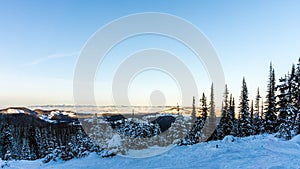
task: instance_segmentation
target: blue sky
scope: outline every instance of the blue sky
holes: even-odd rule
[[[258,86],[261,88],[263,95],[266,89],[269,62],[272,61],[275,69],[277,78],[286,73],[290,69],[292,62],[296,63],[300,55],[300,13],[299,9],[300,5],[299,1],[217,1],[177,1],[166,0],[162,1],[0,1],[0,107],[45,104],[73,104],[72,80],[77,59],[82,48],[91,35],[104,25],[120,17],[134,13],[149,12],[160,12],[172,14],[185,19],[198,27],[208,38],[215,47],[223,67],[227,85],[235,97],[239,96],[243,76],[245,75],[251,98],[255,94]],[[204,68],[200,63],[194,63],[192,54],[176,42],[162,37],[150,36],[132,38],[116,47],[103,62],[103,66],[99,68],[96,78],[95,87],[97,104],[113,104],[110,95],[110,78],[123,57],[137,50],[152,47],[167,49],[174,52],[192,71],[200,87],[199,92],[208,91],[209,87]],[[149,96],[152,90],[158,89],[166,91],[167,104],[175,104],[180,101],[179,92],[171,78],[154,71],[150,71],[138,76],[133,82],[129,91],[129,96],[133,104],[145,105],[149,104]],[[148,85],[152,81],[160,81],[155,85]]]

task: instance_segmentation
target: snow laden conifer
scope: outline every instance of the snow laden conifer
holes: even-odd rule
[[[173,122],[169,130],[170,133],[169,136],[173,142],[171,143],[176,144],[180,144],[182,139],[187,136],[188,132],[183,115],[181,113],[179,116],[178,114],[174,123]]]
[[[294,82],[294,92],[293,90],[294,99],[295,115],[295,123],[293,128],[295,132],[295,134],[300,134],[300,58],[299,58],[297,66],[295,71]]]
[[[267,92],[265,105],[264,120],[264,132],[269,133],[273,133],[275,132],[276,124],[276,118],[277,118],[275,113],[276,111],[276,102],[275,89],[276,91],[275,84],[275,72],[272,66],[272,63],[270,63],[269,77],[268,86]]]
[[[235,135],[237,130],[236,120],[235,115],[235,103],[234,98],[231,93],[230,98],[229,105],[229,109],[227,115],[227,121],[226,119],[227,123],[227,129],[225,130],[228,132],[224,134],[227,135]]]
[[[203,94],[203,95],[201,99],[200,98],[201,108],[200,107],[201,117],[200,115],[199,120],[201,120],[200,125],[199,123],[200,127],[199,128],[201,131],[200,141],[204,141],[208,139],[209,135],[206,130],[207,128],[204,127],[207,121],[208,113],[207,99],[204,93]]]
[[[12,158],[13,143],[12,145],[13,140],[12,131],[10,126],[8,122],[5,125],[4,123],[4,128],[2,130],[0,134],[1,155],[1,159],[6,160],[11,160]]]
[[[243,78],[242,89],[240,98],[240,102],[239,106],[240,112],[239,111],[240,117],[240,119],[238,119],[239,123],[239,130],[238,136],[243,137],[248,136],[252,134],[252,130],[250,117],[248,101],[249,101],[248,96],[248,91],[246,83],[245,78]]]
[[[207,118],[208,114],[207,99],[204,93],[203,94],[201,100],[200,98],[201,106],[200,110],[201,114],[200,117],[197,117],[194,124],[191,129],[191,130],[188,134],[184,139],[182,139],[181,143],[178,145],[190,145],[195,144],[199,142],[207,139],[207,137],[205,134],[203,129],[204,129],[205,122]]]
[[[224,98],[222,105],[222,113],[220,122],[217,128],[217,131],[218,139],[223,139],[226,134],[228,133],[227,130],[228,124],[227,117],[229,109],[229,98],[228,100],[229,91],[227,85],[225,85]]]
[[[221,112],[222,112],[220,121],[218,125],[212,135],[209,139],[210,140],[216,140],[223,139],[227,132],[228,124],[227,117],[229,109],[229,101],[228,97],[229,93],[227,86],[228,85],[225,85],[225,89],[223,97],[224,97],[223,99]]]
[[[278,132],[277,136],[280,137],[287,139],[291,139],[295,134],[294,128],[296,109],[294,106],[293,102],[294,88],[293,89],[294,84],[295,70],[294,65],[293,65],[291,73],[287,75],[279,80],[281,84],[277,86],[277,87],[280,92],[281,93],[277,96],[279,100],[277,104],[278,104],[278,111],[279,113],[277,123],[278,121]]]

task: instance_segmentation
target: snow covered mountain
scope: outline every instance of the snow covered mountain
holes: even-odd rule
[[[39,109],[31,110],[27,108],[23,107],[12,107],[8,108],[0,110],[0,114],[13,115],[20,115],[18,114],[28,115],[32,117],[37,118],[45,122],[57,124],[55,123],[73,123],[77,121],[79,121],[78,120],[75,113],[70,111],[65,111],[56,109],[50,110],[45,110]]]

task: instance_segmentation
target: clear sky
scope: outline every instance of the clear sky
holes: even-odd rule
[[[300,55],[300,1],[269,0],[263,1],[184,1],[168,0],[160,1],[156,0],[150,1],[133,0],[129,1],[46,1],[11,1],[1,0],[0,6],[0,107],[11,106],[20,106],[50,104],[73,104],[73,75],[77,59],[82,48],[90,36],[100,28],[115,19],[129,14],[145,12],[160,12],[172,14],[183,18],[197,26],[208,38],[214,46],[222,64],[229,89],[235,97],[239,96],[243,76],[245,75],[251,99],[255,95],[257,87],[261,88],[263,95],[266,89],[269,63],[271,60],[275,69],[277,78],[286,73],[290,69],[292,62],[296,63]],[[174,52],[192,71],[200,87],[199,92],[208,91],[210,82],[202,65],[193,61],[195,59],[190,52],[177,42],[157,36],[144,36],[129,39],[115,48],[103,62],[103,66],[99,68],[96,78],[95,85],[96,98],[99,105],[112,104],[110,84],[111,78],[115,69],[123,57],[137,50],[150,47],[166,49]],[[129,97],[133,104],[140,105],[148,105],[150,92],[158,89],[164,91],[167,104],[174,105],[178,102],[180,93],[174,81],[165,74],[155,71],[148,71],[138,76],[133,80],[129,90]],[[153,81],[158,82],[153,85]]]

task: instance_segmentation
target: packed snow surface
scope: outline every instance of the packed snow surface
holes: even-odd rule
[[[300,136],[295,137],[289,141],[285,141],[277,138],[272,135],[260,135],[258,136],[252,136],[244,138],[239,138],[228,136],[220,141],[214,141],[206,143],[202,143],[191,146],[176,146],[170,150],[162,154],[146,158],[131,158],[120,156],[109,158],[102,158],[94,154],[89,155],[88,157],[66,161],[51,162],[46,164],[42,164],[42,160],[30,161],[9,161],[7,165],[12,168],[28,168],[32,169],[37,168],[47,168],[51,169],[62,168],[66,169],[69,168],[127,168],[131,169],[152,168],[201,168],[248,168],[268,168],[273,169],[278,168],[300,168]],[[1,165],[5,165],[5,161],[0,161]]]

